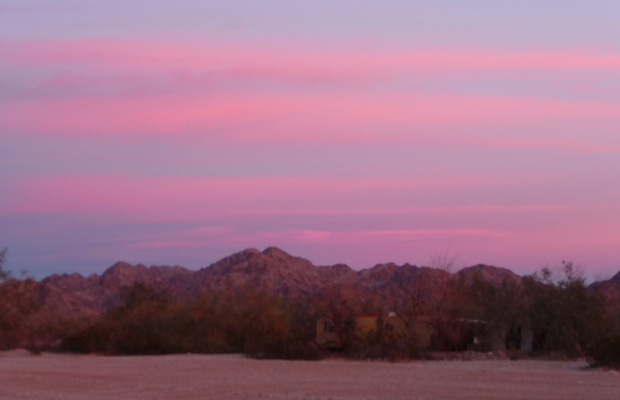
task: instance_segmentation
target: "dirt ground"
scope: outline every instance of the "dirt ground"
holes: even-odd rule
[[[251,360],[238,355],[193,355],[114,357],[87,355],[49,354],[33,356],[22,349],[0,353],[0,399],[264,399],[528,399],[620,399],[620,374],[614,371],[584,369],[587,363],[581,362],[536,361],[529,360],[511,361],[418,361],[397,363],[332,360],[313,362]]]

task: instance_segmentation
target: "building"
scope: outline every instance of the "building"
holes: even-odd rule
[[[426,348],[430,346],[433,334],[433,329],[430,316],[421,316],[416,319],[411,333],[409,332],[402,318],[398,317],[395,312],[389,312],[386,317],[375,313],[356,315],[352,339],[357,343],[372,343],[378,341],[378,339],[389,342],[393,342],[411,340],[416,340],[418,348]],[[343,333],[330,318],[323,317],[318,320],[316,326],[316,343],[328,349],[337,350],[342,348],[342,339]]]

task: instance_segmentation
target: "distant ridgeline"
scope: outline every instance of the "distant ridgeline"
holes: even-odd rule
[[[425,356],[431,352],[474,350],[495,351],[515,356],[530,353],[558,352],[571,356],[591,355],[593,362],[614,364],[595,355],[614,347],[620,334],[620,272],[611,279],[586,286],[571,263],[565,263],[557,277],[545,269],[531,276],[521,277],[506,269],[479,264],[453,273],[442,264],[434,268],[409,265],[381,264],[357,272],[345,265],[315,266],[307,260],[293,256],[271,246],[262,252],[250,249],[234,254],[198,271],[178,267],[131,265],[119,262],[100,275],[53,275],[41,281],[8,279],[0,287],[0,348],[26,347],[35,351],[60,350],[114,354],[154,354],[184,352],[242,352],[256,357],[317,358],[331,350],[354,357],[404,358]]]

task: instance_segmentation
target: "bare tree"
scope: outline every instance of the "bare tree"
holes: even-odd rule
[[[3,282],[8,280],[12,278],[12,274],[11,271],[7,270],[4,269],[4,265],[6,264],[6,259],[7,249],[5,246],[0,252],[0,282]]]
[[[348,297],[340,287],[336,286],[332,286],[323,293],[319,305],[320,313],[324,316],[329,319],[334,333],[337,337],[343,350],[348,351],[355,340],[356,325],[355,312],[355,305]]]
[[[442,270],[450,274],[454,273],[456,269],[456,260],[458,259],[458,255],[452,255],[449,247],[443,252],[439,252],[432,254],[430,260],[429,267],[437,269]]]
[[[438,281],[436,284],[436,292],[431,300],[432,306],[430,311],[440,318],[445,311],[446,304],[452,294],[453,284],[451,286],[453,275],[456,269],[456,261],[458,256],[450,254],[450,250],[448,247],[444,252],[432,254],[429,266],[432,268],[441,271],[442,273],[438,275]]]
[[[439,271],[434,284],[435,291],[429,299],[429,311],[432,317],[431,322],[434,328],[437,339],[435,345],[439,350],[451,350],[459,339],[460,334],[458,320],[461,316],[459,305],[459,287],[455,279],[454,274],[456,270],[456,261],[459,256],[451,254],[449,246],[444,252],[432,254],[429,266]]]
[[[431,258],[429,268],[423,267],[416,270],[413,281],[393,289],[391,293],[391,303],[392,309],[405,328],[402,337],[409,353],[413,355],[419,350],[421,338],[417,336],[420,332],[432,327],[437,335],[438,347],[446,347],[443,343],[448,342],[451,336],[448,321],[450,321],[449,314],[449,303],[454,292],[452,274],[455,268],[456,256],[451,256],[449,249],[444,252],[436,254]]]

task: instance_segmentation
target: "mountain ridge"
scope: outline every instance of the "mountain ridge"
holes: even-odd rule
[[[364,298],[373,293],[380,298],[397,293],[403,295],[414,287],[422,285],[431,293],[437,285],[452,275],[461,276],[466,283],[471,283],[476,276],[496,287],[501,287],[504,282],[519,284],[522,278],[509,269],[482,264],[478,264],[453,273],[440,269],[408,264],[398,265],[391,262],[356,271],[345,264],[337,264],[329,266],[316,266],[306,259],[294,256],[276,247],[269,247],[262,251],[251,248],[232,254],[196,271],[177,266],[145,266],[141,264],[134,265],[119,261],[104,271],[101,275],[93,274],[85,277],[78,273],[68,274],[54,274],[42,280],[39,298],[43,308],[65,314],[79,316],[93,316],[122,303],[122,289],[139,282],[179,298],[190,298],[202,292],[218,291],[250,285],[283,297],[320,296],[328,288],[337,286],[346,287],[352,296]],[[590,288],[600,290],[610,300],[620,302],[620,272],[610,280],[591,284]]]

